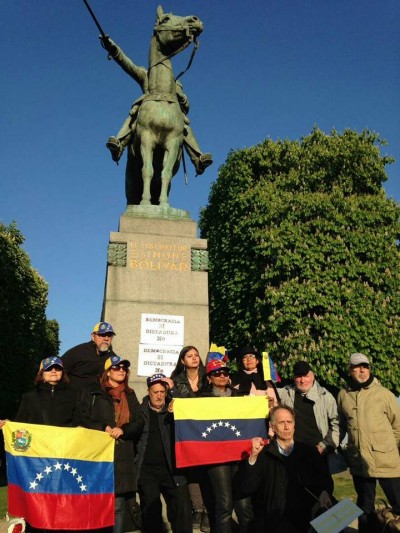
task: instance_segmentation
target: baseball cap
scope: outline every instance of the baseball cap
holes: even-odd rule
[[[53,356],[52,357],[48,357],[42,360],[40,364],[39,370],[43,370],[45,371],[52,366],[56,365],[61,367],[62,369],[63,367],[63,363],[60,357]]]
[[[370,366],[370,363],[368,357],[361,353],[353,353],[350,357],[349,362],[349,366],[357,366],[363,364]]]
[[[293,374],[296,378],[297,377],[305,376],[312,370],[309,364],[305,361],[299,361],[294,364],[293,369]]]
[[[103,334],[106,333],[110,334],[115,335],[115,333],[111,324],[106,322],[100,322],[95,325],[93,329],[93,333]]]
[[[153,375],[147,378],[147,387],[149,387],[157,383],[162,383],[165,385],[167,385],[167,383],[163,380],[167,377],[163,374],[153,374]]]
[[[219,370],[223,368],[228,368],[226,363],[221,359],[213,359],[208,362],[206,368],[206,373],[207,375],[211,374],[215,371]]]
[[[104,366],[104,370],[106,370],[113,366],[124,364],[128,369],[130,366],[130,361],[126,359],[124,359],[117,355],[116,355],[109,357],[105,362]]]

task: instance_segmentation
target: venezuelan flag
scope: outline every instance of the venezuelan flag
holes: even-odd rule
[[[266,438],[266,426],[265,419],[268,413],[268,403],[265,397],[247,397],[221,398],[199,398],[175,399],[173,404],[175,424],[175,444],[176,466],[179,468],[197,465],[222,463],[241,460],[251,451],[251,439],[258,436]]]
[[[266,381],[280,382],[282,380],[281,379],[276,370],[275,365],[272,359],[269,355],[268,352],[263,352],[262,355],[262,360],[264,379]]]
[[[7,421],[3,429],[6,453],[8,482],[8,510],[10,514],[25,518],[29,524],[36,528],[70,530],[97,529],[114,525],[114,441],[107,433],[81,428],[66,428]]]

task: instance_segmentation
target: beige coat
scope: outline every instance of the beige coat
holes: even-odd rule
[[[365,477],[386,478],[393,478],[400,477],[400,457],[399,453],[400,437],[400,406],[395,397],[389,390],[380,385],[377,379],[374,379],[371,385],[358,391],[353,391],[349,389],[344,389],[339,392],[338,401],[338,408],[342,433],[348,432],[348,457],[350,465],[350,472],[354,475]]]

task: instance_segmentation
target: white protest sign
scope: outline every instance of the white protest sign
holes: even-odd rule
[[[184,340],[184,317],[171,315],[146,314],[142,313],[141,318],[141,331],[140,344],[154,344],[166,346],[183,346]]]
[[[339,533],[355,519],[363,513],[361,509],[349,499],[347,497],[325,512],[310,522],[314,529],[319,533]]]
[[[169,378],[176,365],[180,351],[183,346],[165,346],[150,344],[140,344],[139,349],[138,366],[137,375],[147,377],[160,372]]]

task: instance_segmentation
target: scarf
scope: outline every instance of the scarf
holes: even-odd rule
[[[230,388],[226,388],[225,391],[222,391],[222,390],[218,388],[213,386],[212,389],[212,395],[216,397],[229,397],[232,395],[232,391]]]
[[[106,390],[113,400],[115,414],[115,418],[116,426],[120,428],[125,424],[130,421],[130,415],[128,402],[125,390],[125,385],[121,384],[116,387],[112,387],[109,382],[106,385]]]
[[[351,378],[348,382],[349,389],[353,391],[358,391],[367,387],[373,382],[374,378],[375,377],[371,374],[369,379],[366,382],[362,383],[357,382]]]

